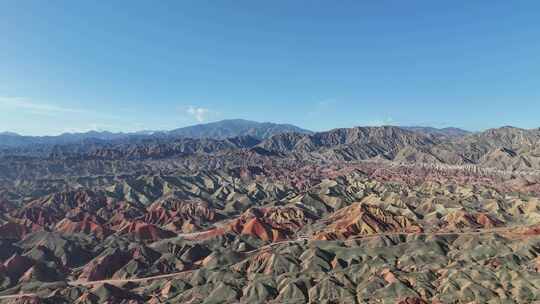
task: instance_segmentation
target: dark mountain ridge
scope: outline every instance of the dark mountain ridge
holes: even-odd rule
[[[460,137],[468,135],[473,133],[473,132],[454,127],[438,128],[422,126],[402,126],[401,128],[417,132],[434,135],[443,136],[456,137]]]
[[[181,128],[167,132],[169,135],[193,138],[208,138],[221,139],[247,135],[261,139],[265,139],[277,134],[284,133],[290,133],[292,132],[309,134],[313,132],[288,124],[279,124],[267,122],[258,122],[241,119],[232,119],[226,120]]]
[[[202,124],[176,129],[169,131],[143,131],[128,133],[120,133],[91,131],[83,133],[66,133],[56,136],[24,136],[10,132],[6,132],[0,133],[0,148],[14,148],[27,147],[33,145],[48,145],[81,144],[88,140],[98,140],[105,141],[124,140],[128,141],[141,139],[156,138],[176,138],[180,137],[189,138],[225,139],[234,137],[249,136],[260,139],[264,139],[277,134],[291,132],[306,133],[308,134],[313,132],[288,124],[279,124],[267,122],[262,123],[253,121],[238,119],[224,120],[212,123]]]
[[[204,138],[193,138],[153,134],[111,139],[84,139],[74,143],[52,145],[38,144],[28,147],[4,149],[0,156],[33,156],[56,159],[97,159],[120,160],[162,159],[172,157],[189,157],[195,155],[211,155],[217,153],[226,153],[230,159],[241,157],[243,150],[249,149],[253,153],[274,158],[287,158],[305,161],[353,161],[377,158],[399,162],[461,165],[472,164],[507,170],[523,170],[540,169],[540,129],[522,129],[511,127],[504,127],[461,136],[452,136],[430,133],[392,126],[366,127],[344,128],[310,134],[295,132],[279,133],[262,140],[252,135],[244,135],[222,139]]]

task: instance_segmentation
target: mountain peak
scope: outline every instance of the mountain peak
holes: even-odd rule
[[[0,132],[0,136],[22,136],[19,134],[14,132],[6,131],[4,132]]]
[[[401,128],[416,132],[433,135],[439,136],[456,137],[460,137],[465,136],[471,134],[471,132],[466,130],[454,127],[437,128],[433,127],[425,126],[403,126]]]
[[[168,132],[170,135],[194,138],[210,138],[221,139],[247,135],[261,139],[265,139],[277,134],[293,132],[300,133],[312,133],[312,132],[290,124],[281,124],[266,122],[259,122],[242,119],[228,119],[219,121],[202,124],[176,129]]]

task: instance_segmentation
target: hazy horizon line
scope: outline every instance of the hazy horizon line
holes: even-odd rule
[[[86,134],[91,132],[132,135],[147,133],[153,133],[168,132],[179,129],[228,121],[239,120],[248,121],[258,123],[269,123],[281,125],[291,125],[313,133],[324,132],[339,129],[344,129],[362,127],[383,127],[387,126],[405,128],[431,128],[439,130],[450,129],[457,129],[472,133],[483,132],[491,129],[495,129],[509,127],[528,130],[532,130],[537,128],[525,128],[514,125],[503,125],[496,127],[488,127],[476,130],[451,125],[449,126],[440,127],[424,124],[401,124],[397,123],[393,124],[376,124],[354,125],[346,127],[339,127],[315,130],[306,128],[293,123],[283,122],[259,121],[241,118],[231,118],[227,119],[209,121],[182,126],[170,129],[143,129],[131,131],[127,130],[118,131],[114,131],[105,128],[85,129],[61,132],[57,133],[32,134],[24,132],[9,130],[0,131],[0,135],[6,135],[10,134],[18,136],[29,137],[53,137],[74,134]]]

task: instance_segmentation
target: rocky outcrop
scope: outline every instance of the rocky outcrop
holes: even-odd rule
[[[422,227],[413,220],[405,216],[395,214],[381,209],[381,208],[360,203],[355,203],[348,207],[342,209],[333,214],[328,218],[324,220],[325,226],[323,230],[315,234],[316,239],[328,240],[353,237],[358,236],[364,236],[376,234],[387,234],[401,232],[406,232],[413,233],[422,231]]]
[[[118,249],[112,249],[91,261],[83,268],[82,272],[79,277],[80,280],[91,281],[103,280],[112,277],[115,272],[123,266],[128,263],[131,257],[128,253]]]
[[[270,241],[275,242],[282,241],[293,236],[299,230],[305,225],[314,221],[315,217],[308,212],[298,207],[275,207],[271,208],[251,208],[230,224],[230,229],[234,232],[239,234],[248,235],[258,238],[264,241]]]
[[[173,232],[162,229],[155,225],[137,221],[137,222],[126,223],[124,226],[118,229],[118,234],[126,234],[131,236],[139,240],[146,241],[155,241],[163,239],[170,238],[177,235]]]

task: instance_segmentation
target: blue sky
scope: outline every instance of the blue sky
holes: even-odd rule
[[[232,118],[291,123],[314,130],[363,125],[429,125],[438,127],[455,126],[473,130],[509,125],[527,128],[540,127],[540,1],[401,1],[231,1],[37,1],[13,0],[0,2],[0,129],[27,134],[56,134],[68,131],[106,130],[127,131],[146,129],[170,129],[197,123]]]

